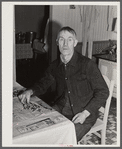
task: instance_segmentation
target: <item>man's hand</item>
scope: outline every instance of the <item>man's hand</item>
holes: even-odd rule
[[[87,110],[84,110],[84,111],[77,114],[73,117],[72,121],[75,123],[79,123],[83,124],[86,119],[90,114]]]
[[[26,104],[30,102],[30,98],[33,93],[34,92],[30,89],[31,90],[27,90],[23,92],[23,93],[18,96],[18,97],[24,105],[25,104]]]

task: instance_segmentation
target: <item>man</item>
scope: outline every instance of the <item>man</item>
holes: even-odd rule
[[[60,51],[60,59],[58,59],[52,62],[49,67],[46,71],[44,77],[40,79],[38,83],[35,84],[32,88],[27,90],[22,94],[18,97],[20,98],[22,103],[25,102],[29,103],[31,94],[32,95],[36,95],[44,94],[51,85],[55,82],[56,84],[56,97],[54,101],[54,105],[53,108],[60,112],[65,116],[74,122],[75,127],[76,131],[77,141],[79,141],[90,129],[94,124],[95,123],[98,116],[98,109],[102,106],[104,105],[109,93],[108,88],[99,70],[94,62],[88,58],[78,53],[74,50],[77,44],[76,34],[74,30],[69,27],[63,27],[59,32],[56,41]]]

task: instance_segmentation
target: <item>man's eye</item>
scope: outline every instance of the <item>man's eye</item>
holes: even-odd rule
[[[63,38],[59,38],[59,42],[64,41],[64,39]]]
[[[70,41],[70,42],[74,40],[71,38],[69,38],[68,41]]]

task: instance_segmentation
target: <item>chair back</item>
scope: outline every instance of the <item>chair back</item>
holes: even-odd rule
[[[106,101],[105,107],[104,108],[102,107],[98,110],[103,113],[104,113],[103,121],[104,121],[105,126],[106,128],[107,122],[109,111],[110,106],[113,92],[114,84],[114,80],[112,80],[110,81],[108,77],[104,75],[103,76],[103,77],[109,89],[109,95],[107,100]]]

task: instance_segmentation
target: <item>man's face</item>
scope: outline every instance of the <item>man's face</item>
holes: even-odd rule
[[[69,55],[73,53],[74,53],[74,48],[77,44],[77,40],[75,36],[71,33],[67,31],[61,31],[58,36],[58,43],[59,49],[62,55],[63,53],[64,57],[65,55]]]

